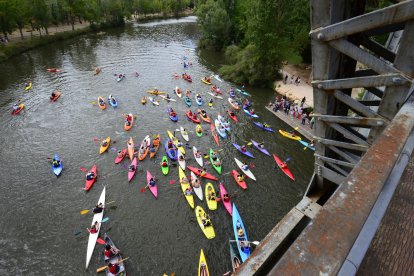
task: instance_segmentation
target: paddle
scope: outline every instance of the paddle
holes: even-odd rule
[[[250,244],[258,245],[261,243],[258,241],[242,241],[244,242],[248,242]],[[228,240],[231,242],[236,242],[236,240]]]
[[[105,271],[108,267],[107,264],[106,266],[101,267],[96,270],[97,274],[98,273]],[[128,259],[130,258],[128,257],[124,259],[123,259],[118,262],[118,264],[123,262],[127,260]]]
[[[81,210],[80,213],[81,214],[83,215],[88,213],[94,209],[92,208],[93,209],[89,209]],[[105,204],[106,205],[111,204],[115,202],[116,201],[111,201]]]
[[[80,170],[84,172],[87,172],[87,169],[83,167],[81,167]]]
[[[291,159],[291,157],[289,157],[283,162],[285,163],[289,162]]]
[[[106,243],[102,238],[98,238],[97,240],[97,244],[98,243],[102,245],[106,244]]]
[[[109,217],[106,217],[102,219],[101,223],[103,223],[109,221]]]

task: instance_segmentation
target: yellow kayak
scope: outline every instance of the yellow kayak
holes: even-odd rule
[[[204,249],[201,249],[199,263],[198,272],[198,276],[209,276],[209,272],[208,267],[205,256],[203,250]]]
[[[283,136],[290,139],[295,140],[301,140],[301,137],[292,134],[282,130],[279,130],[279,133]]]
[[[167,133],[169,137],[172,141],[173,143],[177,148],[177,149],[181,151],[181,153],[185,154],[185,150],[183,146],[181,145],[182,146],[178,146],[178,139],[173,135],[174,134],[170,132],[172,131],[167,130]]]
[[[26,86],[25,89],[27,91],[31,89],[32,87],[32,82],[30,82],[29,85]]]
[[[107,137],[102,143],[100,147],[100,154],[104,153],[109,148],[110,142],[110,137]],[[104,144],[106,141],[106,145],[104,147]]]
[[[208,239],[213,239],[215,236],[215,232],[211,221],[212,220],[207,218],[207,215],[201,206],[196,206],[195,208],[195,212],[198,223],[201,229],[205,235]],[[210,222],[210,225],[208,226],[204,226],[202,220],[203,219],[208,219],[206,220]]]
[[[194,208],[194,198],[192,194],[186,195],[185,191],[186,191],[188,187],[192,187],[191,186],[189,183],[188,178],[187,181],[188,182],[184,183],[182,182],[183,178],[187,178],[185,174],[181,167],[179,167],[179,179],[181,186],[182,190],[187,201],[191,208]]]
[[[209,85],[211,85],[211,82],[208,81],[203,78],[202,77],[201,81],[206,84]]]
[[[209,183],[206,184],[205,191],[205,196],[209,210],[216,210],[217,208],[216,193],[213,184],[209,182]]]
[[[164,92],[156,90],[147,90],[147,93],[154,95],[159,95],[166,94],[166,92]]]

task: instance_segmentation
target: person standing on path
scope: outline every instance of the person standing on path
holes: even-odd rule
[[[306,100],[306,97],[303,97],[301,101],[301,103],[300,107],[304,108],[303,107],[303,106]]]

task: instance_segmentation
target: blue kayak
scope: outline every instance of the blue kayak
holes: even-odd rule
[[[178,116],[174,111],[175,115],[176,116],[172,116],[171,114],[171,110],[173,110],[169,107],[167,108],[167,112],[169,116],[169,117],[173,122],[177,122],[178,120]]]
[[[236,89],[237,92],[247,96],[251,96],[252,95],[247,92],[247,91],[239,89]]]
[[[315,151],[315,147],[310,146],[310,144],[301,140],[299,140],[300,143],[306,147],[314,151]]]
[[[177,150],[176,146],[172,143],[172,148],[168,148],[168,144],[170,140],[171,141],[170,139],[167,139],[165,143],[165,150],[167,155],[172,161],[176,161],[178,158]]]
[[[254,124],[260,128],[266,131],[271,132],[275,132],[274,130],[269,127],[265,127],[262,123],[253,121]]]
[[[246,110],[248,109],[243,108],[244,112],[248,115],[255,118],[259,118],[260,117],[256,114],[251,114],[250,111]]]
[[[55,167],[52,163],[52,169],[53,173],[57,176],[59,176],[63,168],[63,165],[61,160],[60,159],[59,155],[55,153],[54,155],[54,159],[60,161],[60,163],[58,167]]]
[[[196,100],[196,102],[198,106],[202,106],[203,102],[203,101],[200,95],[198,98],[196,94],[196,98],[195,96]]]
[[[112,100],[108,100],[109,104],[113,107],[116,108],[118,105],[118,103],[116,99],[114,98],[110,99]]]
[[[237,246],[242,262],[245,262],[250,255],[250,246],[248,247],[241,247],[240,242],[243,241],[248,241],[248,238],[246,232],[245,227],[238,211],[235,204],[233,202],[232,209],[232,218],[233,228],[235,236],[235,240],[237,241]]]
[[[246,150],[247,151],[242,151],[241,148],[242,147],[237,144],[233,143],[232,143],[234,147],[236,147],[238,151],[247,156],[252,157],[250,158],[255,158],[253,155],[253,154]]]
[[[187,96],[185,96],[184,99],[185,102],[188,107],[191,107],[192,102],[190,98]]]

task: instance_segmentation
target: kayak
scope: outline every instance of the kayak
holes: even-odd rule
[[[192,79],[190,75],[183,75],[182,78],[187,81],[191,83],[192,81]]]
[[[200,151],[200,157],[196,157],[197,149],[194,145],[193,147],[193,154],[196,161],[200,166],[201,167],[203,167],[203,157]]]
[[[210,100],[208,104],[209,107],[213,107],[214,104],[212,100]]]
[[[210,276],[207,263],[204,254],[203,249],[201,249],[199,261],[198,272],[198,276]]]
[[[109,104],[114,108],[115,108],[119,105],[118,104],[117,100],[113,97],[110,99],[108,99]]]
[[[254,124],[260,128],[266,131],[271,132],[275,132],[274,130],[269,127],[265,127],[263,123],[262,125],[262,123],[253,121]]]
[[[206,185],[205,190],[205,196],[208,208],[208,209],[212,210],[216,210],[217,208],[216,193],[214,187],[212,183],[208,182]]]
[[[197,113],[199,114],[201,119],[205,122],[210,124],[211,123],[211,119],[207,114],[206,112],[204,117],[201,109],[198,109]]]
[[[155,198],[159,197],[158,196],[158,192],[156,183],[154,186],[151,186],[149,183],[151,179],[152,177],[153,179],[153,177],[149,171],[147,169],[147,185]]]
[[[195,187],[193,182],[197,180],[198,179],[196,175],[195,176],[194,172],[191,172],[190,175],[190,180],[193,190],[197,197],[201,200],[203,200],[203,195],[201,183],[200,183],[199,187]]]
[[[160,164],[162,172],[164,175],[168,175],[169,171],[169,167],[168,158],[165,156],[163,156],[161,162],[162,163],[166,162],[168,164],[166,165],[168,166],[164,167],[161,165]]]
[[[243,108],[244,112],[248,115],[254,118],[258,118],[260,117],[256,114],[251,114],[250,111],[246,110],[248,109]]]
[[[220,96],[210,92],[207,92],[208,94],[218,99],[222,99],[224,98]]]
[[[167,133],[169,137],[177,149],[183,153],[184,154],[185,154],[185,150],[181,143],[173,134],[173,133],[170,132],[172,131],[167,130]],[[181,144],[179,147],[179,143]]]
[[[222,82],[224,81],[218,76],[220,75],[214,75],[214,78],[219,81]]]
[[[147,90],[147,93],[154,95],[159,95],[166,94],[166,92],[164,92],[156,90]]]
[[[181,136],[182,136],[184,140],[188,142],[189,141],[189,137],[187,132],[186,129],[185,129],[181,126],[180,125],[180,130]]]
[[[204,178],[212,180],[217,181],[218,179],[212,175],[206,172],[205,174],[201,175],[201,170],[191,166],[187,166],[188,169],[193,172],[198,176],[200,176]]]
[[[147,102],[147,98],[144,96],[145,97],[141,98],[141,102],[144,106]]]
[[[185,96],[184,99],[185,102],[188,107],[191,107],[192,103],[191,99],[187,96]]]
[[[301,137],[298,136],[282,130],[279,130],[279,133],[283,136],[290,139],[299,141],[300,139],[301,141]]]
[[[232,207],[233,209],[233,214],[232,218],[234,234],[235,234],[235,239],[237,242],[237,246],[242,262],[245,262],[250,255],[250,248],[242,248],[240,245],[239,241],[248,241],[248,239],[244,225],[240,215],[237,209],[235,204],[233,203]],[[242,235],[240,235],[240,229],[242,229]]]
[[[299,140],[300,143],[306,147],[314,151],[315,151],[315,147],[310,146],[310,144],[301,140]]]
[[[224,199],[224,195],[228,193],[223,184],[221,182],[220,185],[220,195],[221,201],[222,201],[225,208],[232,217],[232,205],[229,198],[229,201],[225,201]]]
[[[236,89],[237,92],[247,96],[251,96],[251,94],[250,94],[246,91],[240,89]]]
[[[117,253],[117,254],[110,258],[104,256],[105,261],[105,265],[107,265],[110,263],[118,263],[120,268],[118,274],[111,274],[113,273],[109,272],[109,268],[105,270],[107,276],[112,276],[119,275],[121,276],[126,275],[126,271],[125,264],[123,263],[119,263],[121,260],[122,260],[122,256],[121,253]],[[105,232],[104,236],[104,240],[106,244],[108,244],[114,249],[118,251],[120,250],[115,246],[115,245],[113,242]]]
[[[132,138],[131,136],[127,144],[128,154],[131,161],[133,160],[135,150],[134,146],[134,142]]]
[[[230,104],[234,109],[239,110],[240,108],[239,104],[230,97],[229,96],[228,100]]]
[[[191,110],[187,110],[189,111],[185,111],[187,112],[185,113],[188,118],[193,122],[198,124],[199,122],[200,124],[200,119],[197,118],[197,113],[192,113]],[[193,115],[190,115],[190,111],[191,113]]]
[[[217,166],[216,167],[215,162],[212,158],[212,156],[214,153],[213,149],[210,148],[209,157],[210,155],[210,162],[211,164],[218,174],[221,174],[222,170],[221,160],[217,157],[216,162],[218,161],[221,164]]]
[[[121,162],[125,157],[127,154],[127,148],[126,148],[122,150],[119,157],[117,154],[117,157],[115,159],[115,164],[117,164]]]
[[[204,210],[201,206],[196,206],[195,209],[195,214],[197,218],[198,223],[201,229],[205,235],[208,239],[213,239],[215,236],[215,232],[212,223],[210,218],[210,225],[208,226],[204,226],[202,222],[203,219],[208,219],[208,217]],[[200,266],[203,258],[205,264],[205,261],[204,254],[203,253],[200,257]],[[200,275],[204,275],[206,274],[198,274]],[[199,273],[200,273],[200,268],[199,269]]]
[[[48,68],[47,71],[49,72],[56,73],[62,71],[60,69],[54,68]]]
[[[96,75],[100,74],[102,70],[98,67],[94,69],[96,70],[95,71],[94,75]]]
[[[90,225],[94,225],[97,221],[98,225],[96,233],[90,233],[89,235],[87,248],[86,261],[86,269],[88,268],[95,246],[95,245],[99,235],[99,232],[101,228],[101,223],[103,218],[104,210],[104,209],[99,213],[95,213],[93,217],[92,224]],[[105,207],[105,200],[106,188],[104,187],[102,192],[98,201],[98,205],[101,204]]]
[[[131,114],[127,114],[131,117],[129,118],[132,118],[129,125],[127,124],[127,120],[125,120],[124,126],[124,130],[128,131],[129,130],[132,128],[133,123],[134,119],[133,118],[133,114],[129,113]]]
[[[243,189],[245,190],[247,189],[247,185],[245,181],[244,180],[240,181],[239,182],[238,177],[239,173],[235,170],[232,170],[231,174],[232,174],[234,179],[239,186]]]
[[[183,95],[181,90],[177,85],[174,91],[176,95],[180,98],[182,98],[182,94]]]
[[[145,159],[149,151],[150,145],[151,145],[150,141],[150,137],[148,134],[143,140],[140,146],[140,148],[138,152],[138,157],[139,161],[141,161]]]
[[[237,144],[233,143],[233,146],[236,147],[237,150],[243,154],[252,158],[255,158],[252,153],[250,153],[246,148],[246,151],[242,151],[241,148],[242,147]]]
[[[226,111],[230,118],[236,122],[238,122],[238,120],[235,114],[235,113],[230,110],[228,110]]]
[[[202,106],[203,102],[202,98],[201,97],[199,94],[196,94],[195,99],[198,106]]]
[[[110,139],[111,141],[110,137],[107,137],[103,142],[107,141],[105,142],[107,143],[106,146],[103,146],[102,143],[100,147],[100,151],[99,153],[101,154],[108,150],[110,143]]]
[[[56,91],[55,94],[55,96],[49,100],[51,100],[51,102],[55,102],[61,95],[61,92],[60,91]]]
[[[55,167],[52,163],[52,169],[53,173],[57,176],[59,176],[62,171],[63,167],[62,161],[60,159],[59,155],[55,153],[54,155],[54,159],[58,161],[60,161],[58,167]]]
[[[171,121],[176,122],[178,121],[178,117],[176,113],[171,109],[173,108],[168,107],[167,110],[167,112]],[[175,114],[172,114],[173,113]],[[176,116],[173,116],[174,115]]]
[[[282,169],[282,165],[286,162],[284,162],[280,159],[279,159],[274,153],[273,156],[276,162],[279,167],[288,177],[294,181],[295,181],[295,178],[290,170],[287,166],[283,168]]]
[[[234,273],[239,267],[242,263],[239,257],[237,250],[237,245],[235,240],[229,240],[230,250],[230,252],[232,267]]]
[[[171,98],[167,98],[167,96],[163,95],[159,95],[160,97],[168,102],[172,101],[175,102],[176,102],[176,100]]]
[[[159,106],[159,102],[157,101],[153,98],[152,97],[148,97],[148,98],[153,105]]]
[[[181,188],[186,199],[191,208],[194,208],[194,198],[192,194],[192,193],[187,195],[186,192],[187,188],[191,187],[190,188],[192,189],[187,177],[186,176],[184,172],[180,167],[179,169],[179,179],[181,187]],[[183,179],[185,180],[183,183]]]
[[[22,103],[18,105],[18,109],[17,110],[13,110],[11,113],[12,115],[16,115],[20,113],[22,109],[23,110],[25,107],[26,106]]]
[[[186,164],[186,163],[185,159],[181,160],[180,161],[181,156],[184,157],[183,153],[180,151],[178,151],[178,162],[180,167],[184,170],[185,170]]]
[[[215,126],[218,133],[221,137],[225,139],[227,136],[225,128],[224,128],[218,120],[219,119],[215,119]]]
[[[25,86],[25,91],[27,91],[31,89],[32,87],[32,82],[30,82],[29,85]]]
[[[100,96],[98,96],[98,105],[101,110],[105,110],[106,109],[106,105],[104,99]]]
[[[260,144],[252,139],[251,140],[253,145],[260,151],[265,154],[269,156],[271,156],[269,152],[263,147],[263,148],[258,145]]]
[[[156,154],[159,148],[160,142],[160,134],[157,134],[153,140],[153,148],[152,148],[153,150],[150,149],[150,158],[153,158]]]
[[[211,85],[211,82],[206,80],[203,78],[201,80],[204,84]]]
[[[218,94],[222,94],[221,90],[217,87],[213,86],[211,88],[212,91]]]
[[[210,125],[210,129],[213,137],[217,145],[219,146],[219,140],[218,135],[215,129],[215,125],[211,123]]]
[[[234,158],[235,161],[237,165],[244,174],[251,179],[255,181],[256,181],[256,179],[254,175],[250,170],[248,167],[247,170],[244,170],[243,167],[243,163],[239,160],[236,158]]]
[[[97,168],[96,163],[88,172],[88,173],[90,172],[94,172],[95,176],[96,177],[90,180],[86,180],[85,182],[85,186],[84,190],[89,191],[94,183],[95,183],[97,176]]]
[[[219,112],[218,114],[218,118],[217,118],[220,123],[227,132],[230,132],[231,131],[230,127],[230,123],[224,119],[224,116],[223,118]]]
[[[169,160],[176,161],[177,159],[177,150],[176,146],[172,143],[172,148],[170,149],[169,150],[168,145],[169,141],[173,142],[169,139],[167,139],[165,143],[165,150],[167,154],[167,156],[171,159]]]
[[[196,134],[199,138],[200,137],[203,135],[203,131],[201,126],[202,125],[198,124],[196,126]]]
[[[128,170],[128,181],[130,182],[134,176],[136,172],[137,168],[137,158],[135,157],[132,162],[131,165],[132,167],[133,165],[134,169],[133,171]]]
[[[124,74],[120,74],[119,76],[118,74],[117,81],[118,82],[122,81],[125,77],[125,75]]]

